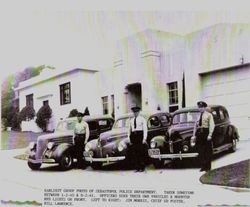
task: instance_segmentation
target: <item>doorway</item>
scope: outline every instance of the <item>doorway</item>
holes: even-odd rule
[[[126,103],[126,112],[130,112],[131,107],[137,105],[135,106],[140,106],[138,107],[142,108],[142,96],[141,87],[141,83],[132,83],[134,84],[129,84],[125,87]]]

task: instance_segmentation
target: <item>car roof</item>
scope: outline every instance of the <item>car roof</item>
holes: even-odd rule
[[[89,121],[99,119],[110,119],[115,120],[109,115],[95,115],[93,116],[84,116],[83,119],[85,121]],[[77,120],[77,117],[69,117],[67,118],[66,118],[60,121],[73,121]]]
[[[182,113],[190,111],[197,111],[198,113],[199,109],[196,105],[195,107],[188,107],[182,108],[178,110],[177,109],[174,113],[173,111],[173,115],[180,113]],[[209,105],[207,106],[213,110],[217,108],[221,108],[225,109],[225,107],[221,105]]]
[[[166,114],[170,116],[171,116],[171,114],[167,112],[162,112],[163,111],[159,112],[152,113],[146,112],[141,112],[140,115],[141,115],[145,118],[147,119],[151,117],[152,116],[157,116],[161,115]],[[122,115],[116,118],[116,120],[126,118],[130,118],[134,116],[133,113],[129,113]]]

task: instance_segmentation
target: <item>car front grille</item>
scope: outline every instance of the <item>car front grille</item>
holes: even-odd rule
[[[71,136],[65,136],[67,137],[62,137],[54,138],[50,139],[49,142],[53,142],[57,145],[65,143],[72,144],[73,144],[73,137]]]

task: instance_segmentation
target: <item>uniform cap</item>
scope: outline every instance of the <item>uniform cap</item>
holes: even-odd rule
[[[199,101],[198,103],[197,101],[197,105],[199,108],[203,107],[207,107],[207,103],[203,101]]]
[[[83,113],[79,112],[78,111],[77,117],[83,117],[85,115]]]
[[[133,106],[135,107],[131,107],[131,109],[133,112],[137,112],[141,110],[142,109],[138,106]]]

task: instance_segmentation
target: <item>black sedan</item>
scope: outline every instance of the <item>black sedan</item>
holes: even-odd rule
[[[150,143],[150,149],[148,150],[149,156],[153,159],[153,163],[156,168],[163,166],[165,160],[171,160],[187,158],[194,158],[198,157],[198,148],[196,140],[195,132],[196,128],[195,126],[199,118],[201,113],[197,107],[191,108],[185,108],[178,110],[173,113],[172,122],[170,127],[166,136],[157,136],[152,139]],[[224,106],[218,105],[209,106],[211,112],[215,123],[215,128],[212,136],[213,154],[216,154],[227,150],[233,152],[236,150],[236,145],[239,138],[238,132],[236,127],[231,124],[228,112]]]
[[[129,164],[133,159],[133,155],[129,153],[131,148],[130,147],[128,137],[128,129],[129,119],[134,115],[128,114],[118,118],[115,122],[111,131],[105,132],[100,135],[99,139],[93,140],[87,143],[85,147],[84,157],[87,162],[89,162],[93,169],[97,169],[101,167],[105,163],[115,162],[123,160],[128,160]],[[171,117],[169,113],[161,112],[151,114],[143,114],[147,121],[148,131],[148,135],[147,139],[148,145],[152,138],[158,135],[164,135],[167,131],[170,125],[170,117]],[[147,149],[145,153],[147,155]]]

